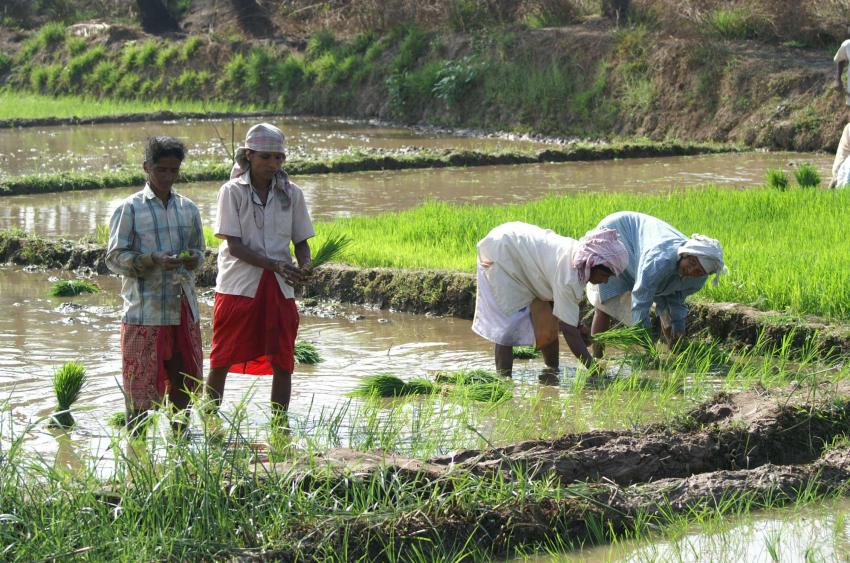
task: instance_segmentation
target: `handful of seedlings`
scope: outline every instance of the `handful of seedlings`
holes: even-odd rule
[[[632,326],[612,329],[593,336],[593,341],[604,346],[612,346],[623,349],[626,353],[624,359],[626,363],[646,369],[661,369],[670,371],[700,367],[706,369],[717,369],[731,362],[731,354],[721,349],[716,342],[691,339],[686,343],[675,345],[668,354],[662,353],[655,344],[649,331],[641,327]]]
[[[50,291],[50,295],[56,297],[77,296],[75,295],[98,293],[100,288],[95,284],[84,280],[63,280],[53,284]]]
[[[318,248],[312,258],[311,267],[314,270],[331,261],[335,260],[341,256],[343,252],[352,242],[350,238],[343,234],[338,235],[331,233]]]
[[[406,382],[396,375],[385,373],[367,376],[350,395],[354,397],[400,397],[416,395],[431,395],[439,393],[448,393],[481,402],[499,402],[512,396],[510,383],[493,372],[481,369],[438,374],[433,381],[417,377]]]
[[[57,408],[55,413],[51,416],[50,427],[69,428],[74,426],[75,422],[70,410],[72,404],[78,400],[81,391],[86,382],[86,370],[83,364],[78,362],[66,362],[63,366],[54,372],[53,379],[53,386],[57,399]]]
[[[192,254],[187,250],[182,250],[177,256],[177,258],[183,260],[188,259],[192,257]]]

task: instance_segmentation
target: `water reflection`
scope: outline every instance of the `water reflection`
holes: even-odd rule
[[[745,153],[735,154],[531,165],[371,172],[306,176],[294,178],[304,191],[311,213],[315,220],[396,211],[413,207],[428,199],[460,203],[500,204],[526,202],[553,193],[571,193],[587,191],[632,191],[649,192],[710,182],[731,187],[747,187],[761,184],[766,168],[787,167],[790,161],[803,158],[814,163],[827,178],[831,163],[827,155],[803,155],[791,153]],[[19,228],[49,236],[76,238],[95,233],[98,225],[107,225],[111,213],[121,200],[139,188],[118,188],[106,190],[4,197],[0,209],[0,229]],[[199,206],[204,223],[212,226],[216,217],[216,199],[220,182],[179,184],[176,189],[191,198]]]

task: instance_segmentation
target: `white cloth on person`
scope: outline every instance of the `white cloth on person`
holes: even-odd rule
[[[704,270],[708,275],[715,274],[712,284],[716,286],[720,276],[726,274],[727,270],[724,261],[722,247],[718,240],[699,234],[694,234],[677,250],[678,256],[695,256]]]
[[[477,287],[475,313],[472,328],[473,332],[493,343],[505,346],[532,346],[535,342],[534,330],[528,306],[508,314],[504,313],[496,301],[493,291],[486,279],[485,274],[486,269],[479,264],[477,270]]]

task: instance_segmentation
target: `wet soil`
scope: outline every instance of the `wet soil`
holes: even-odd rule
[[[476,289],[474,274],[434,270],[405,270],[328,265],[318,270],[304,292],[304,296],[412,313],[448,316],[471,319],[474,313]],[[749,306],[733,303],[693,302],[690,307],[688,323],[695,331],[703,330],[718,340],[753,345],[760,339],[768,344],[781,345],[786,342],[797,350],[814,343],[823,355],[845,355],[850,353],[850,325],[828,322],[813,316],[799,317],[772,311],[761,311]],[[0,232],[0,262],[47,268],[80,269],[99,274],[108,274],[103,245],[17,236],[12,232]],[[201,287],[214,287],[216,272],[216,253],[208,250],[204,266],[196,273],[196,283]]]
[[[774,391],[758,390],[731,394],[721,393],[700,405],[671,428],[650,427],[632,431],[594,432],[567,435],[552,441],[530,441],[491,450],[469,450],[423,461],[403,458],[384,452],[329,451],[313,462],[306,483],[318,478],[315,467],[325,467],[328,480],[366,479],[379,473],[389,479],[412,480],[427,488],[451,491],[455,477],[471,472],[486,480],[496,477],[501,481],[554,478],[573,490],[560,498],[524,499],[496,506],[464,506],[437,515],[422,511],[382,518],[359,519],[352,523],[346,546],[348,555],[380,556],[383,547],[392,544],[395,549],[433,544],[449,546],[469,538],[498,555],[508,554],[519,545],[533,545],[559,536],[579,543],[604,541],[607,534],[634,530],[638,521],[663,524],[668,516],[741,501],[751,506],[779,506],[812,492],[819,494],[845,493],[850,475],[850,447],[825,447],[850,429],[850,383],[829,388],[803,388],[796,386]],[[243,560],[287,559],[315,555],[321,542],[307,540],[299,552],[279,552],[245,556]],[[292,476],[304,470],[296,462],[264,463],[267,470]],[[336,534],[329,530],[308,537],[321,537],[322,542],[340,542]]]

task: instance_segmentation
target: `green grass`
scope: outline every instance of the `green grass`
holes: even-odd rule
[[[50,295],[56,297],[76,296],[84,294],[99,293],[99,287],[94,283],[83,280],[74,279],[76,280],[64,280],[56,282],[51,286]]]
[[[759,308],[801,314],[812,314],[850,320],[850,240],[846,235],[846,210],[850,205],[849,190],[825,191],[792,189],[784,192],[766,188],[741,191],[708,187],[652,195],[618,193],[551,196],[531,203],[501,206],[451,205],[432,201],[412,210],[378,216],[342,219],[320,226],[348,236],[354,241],[345,254],[348,264],[365,267],[427,268],[474,272],[476,258],[474,246],[490,229],[504,222],[519,220],[549,228],[569,237],[579,238],[605,215],[620,210],[642,211],[665,220],[685,233],[705,233],[721,241],[730,273],[717,287],[709,284],[696,296],[701,299],[751,304]]]
[[[799,186],[806,188],[814,188],[819,186],[821,182],[821,178],[820,174],[815,166],[809,163],[804,163],[799,166],[795,172],[795,177]]]
[[[121,100],[101,99],[73,96],[54,97],[28,93],[0,91],[0,120],[17,119],[64,118],[77,117],[82,118],[115,115],[149,113],[162,111],[183,112],[221,112],[254,111],[256,106],[234,102],[162,100]]]
[[[512,350],[512,355],[514,359],[533,359],[537,358],[541,356],[541,352],[532,346],[515,346]]]

